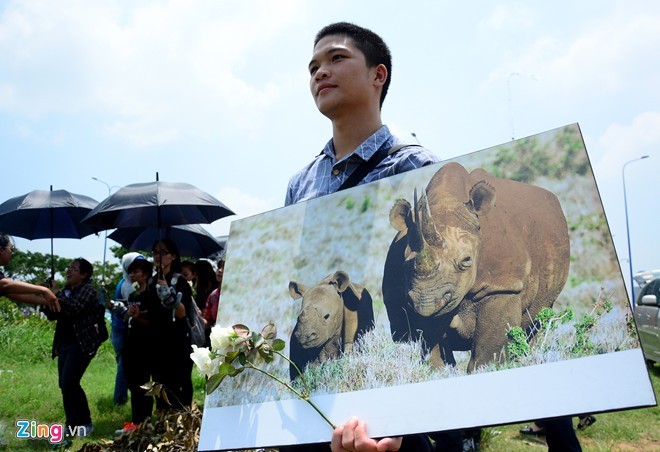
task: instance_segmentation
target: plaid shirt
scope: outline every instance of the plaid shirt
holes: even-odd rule
[[[58,320],[53,342],[52,357],[57,355],[62,336],[62,321],[70,323],[76,340],[80,345],[83,353],[90,354],[95,352],[101,344],[98,324],[105,310],[99,302],[97,291],[90,282],[85,282],[72,289],[68,286],[56,294],[62,310],[58,313],[50,312],[49,318]]]
[[[401,141],[391,134],[388,127],[384,125],[366,140],[354,151],[336,162],[333,141],[327,143],[323,150],[313,161],[292,177],[288,185],[285,202],[286,206],[310,199],[336,192],[341,185],[355,170],[363,162],[369,160],[373,154],[382,148],[389,149]],[[428,150],[422,147],[415,146],[408,148],[404,148],[382,160],[358,185],[364,184],[431,164],[439,162],[438,158]]]
[[[203,317],[207,322],[207,329],[209,329],[215,325],[219,306],[220,294],[220,288],[216,288],[211,292],[206,301],[206,305],[203,313]]]

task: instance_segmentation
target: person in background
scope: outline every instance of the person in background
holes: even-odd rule
[[[195,309],[191,288],[187,281],[181,276],[180,257],[177,245],[171,239],[164,239],[154,243],[152,250],[156,275],[149,284],[151,337],[151,368],[153,381],[165,385],[171,406],[162,398],[157,398],[157,408],[161,410],[169,408],[179,409],[192,403],[192,371],[193,361],[189,358],[192,351],[190,329],[187,313]]]
[[[50,320],[57,320],[52,348],[52,356],[58,358],[58,382],[61,390],[66,421],[66,432],[75,432],[79,436],[88,436],[94,429],[86,395],[81,385],[81,379],[102,342],[107,339],[107,331],[104,318],[105,308],[99,301],[98,293],[91,283],[93,265],[84,258],[75,258],[69,265],[66,272],[66,284],[63,290],[58,290],[56,281],[51,282],[53,291],[56,293],[61,309],[58,313],[45,308],[44,312]]]
[[[195,269],[195,263],[191,261],[186,260],[181,262],[181,269],[180,273],[191,285],[191,287],[194,287],[197,277]]]
[[[46,287],[9,279],[5,278],[4,274],[0,271],[0,296],[4,296],[16,302],[48,307],[51,311],[58,312],[60,308],[58,299],[52,291]],[[8,234],[0,233],[0,266],[5,266],[11,261],[15,248],[12,238]]]
[[[203,312],[210,294],[218,285],[216,273],[212,265],[208,260],[200,259],[195,262],[196,283],[194,289],[196,306]]]
[[[108,306],[111,313],[111,341],[114,349],[117,366],[113,396],[113,400],[116,405],[122,405],[128,402],[128,385],[124,374],[123,363],[123,357],[124,341],[127,325],[125,317],[125,312],[126,302],[134,289],[128,274],[128,268],[133,261],[138,258],[145,259],[140,253],[134,252],[130,252],[123,255],[121,259],[121,264],[123,275],[122,279],[118,282],[114,296],[114,301],[120,301],[125,307],[118,306],[119,309],[113,309],[112,306]]]
[[[218,310],[225,263],[225,259],[221,258],[218,262],[217,267],[216,274],[217,287],[209,294],[203,314],[203,318],[205,322],[206,347],[210,347],[210,336],[211,328],[216,324]]]
[[[122,429],[116,431],[115,434],[121,434],[130,432],[138,428],[140,424],[151,417],[153,406],[153,398],[146,395],[146,390],[141,387],[151,379],[151,370],[148,357],[154,344],[151,329],[150,313],[152,309],[153,298],[148,297],[148,285],[153,272],[153,264],[145,259],[135,259],[128,267],[130,281],[136,286],[135,291],[130,294],[128,300],[128,324],[125,335],[123,353],[123,361],[124,371],[131,395],[131,421],[125,423]]]

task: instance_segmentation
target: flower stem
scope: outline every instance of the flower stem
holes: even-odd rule
[[[276,376],[256,366],[249,361],[245,362],[253,369],[258,371],[264,374],[273,379],[284,386],[295,394],[296,396],[305,401],[317,411],[317,413],[332,427],[333,431],[336,427],[320,409],[309,399],[309,395],[302,394],[289,384]]]

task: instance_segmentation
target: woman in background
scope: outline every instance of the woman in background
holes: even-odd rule
[[[162,398],[157,399],[157,409],[180,408],[192,404],[192,380],[191,376],[193,363],[190,357],[191,349],[191,339],[187,313],[195,309],[190,285],[180,274],[180,257],[177,245],[171,239],[164,239],[154,243],[152,249],[156,274],[149,286],[151,331],[152,331],[150,348],[152,359],[151,367],[153,381],[165,385],[171,406]]]

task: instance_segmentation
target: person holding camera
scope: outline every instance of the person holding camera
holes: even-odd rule
[[[112,304],[112,301],[120,301],[121,305],[125,307],[125,303],[134,289],[128,273],[128,268],[135,259],[145,259],[139,252],[130,252],[123,255],[121,259],[121,265],[123,274],[122,279],[118,282],[113,299],[108,307],[111,314],[111,341],[115,354],[117,366],[113,396],[114,405],[124,405],[128,400],[128,386],[124,372],[123,359],[124,339],[127,326],[123,313],[117,313],[117,307]]]
[[[129,278],[135,289],[129,296],[127,306],[120,302],[115,302],[118,306],[117,310],[126,320],[127,326],[124,337],[124,343],[122,360],[126,379],[131,395],[131,421],[125,423],[122,429],[116,431],[115,434],[121,434],[130,432],[138,428],[140,424],[151,417],[153,406],[153,398],[146,395],[146,390],[141,387],[151,379],[151,368],[148,357],[151,351],[151,324],[150,313],[152,309],[153,299],[148,296],[148,284],[153,273],[153,264],[145,259],[135,259],[128,267]]]

